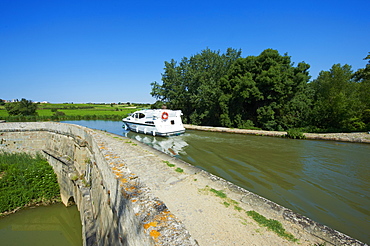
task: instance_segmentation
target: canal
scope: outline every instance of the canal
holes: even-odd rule
[[[48,206],[35,207],[22,209],[14,214],[4,217],[0,219],[0,236],[1,240],[0,245],[15,246],[27,245],[28,246],[47,246],[51,245],[56,246],[82,246],[82,226],[79,213],[76,205],[67,208],[62,203]]]
[[[121,122],[109,121],[75,121],[68,122],[127,136],[147,144],[155,148],[232,182],[237,185],[293,210],[314,220],[369,244],[370,242],[370,144],[351,143],[332,141],[296,140],[281,138],[188,130],[185,134],[168,138],[156,137],[124,131]]]

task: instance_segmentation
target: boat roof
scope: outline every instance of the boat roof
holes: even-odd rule
[[[139,110],[132,113],[136,113],[140,112],[142,113],[161,112],[165,111],[168,112],[181,112],[181,110],[177,110],[163,109],[143,109]]]

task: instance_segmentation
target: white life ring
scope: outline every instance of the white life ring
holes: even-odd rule
[[[163,112],[162,114],[162,118],[163,120],[167,120],[168,118],[169,117],[167,112]]]

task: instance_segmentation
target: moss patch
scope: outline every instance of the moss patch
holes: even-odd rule
[[[251,210],[246,212],[248,216],[252,217],[259,225],[263,226],[272,231],[273,231],[280,236],[294,242],[299,241],[291,234],[286,232],[282,225],[279,221],[271,219],[268,219],[262,215],[256,212],[256,211]]]

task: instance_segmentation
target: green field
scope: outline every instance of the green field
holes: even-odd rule
[[[130,104],[132,105],[123,104],[117,105],[119,104],[38,104],[38,108],[37,110],[38,116],[9,116],[4,106],[0,106],[0,119],[8,121],[29,121],[70,120],[120,120],[128,115],[128,114],[143,108],[147,108],[151,105],[145,104]]]

